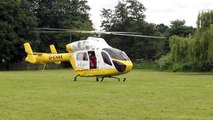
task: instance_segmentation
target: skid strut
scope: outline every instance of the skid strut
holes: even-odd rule
[[[77,75],[74,77],[74,81],[77,81],[77,78],[81,75]]]

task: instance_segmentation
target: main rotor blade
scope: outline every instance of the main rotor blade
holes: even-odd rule
[[[131,34],[118,34],[115,33],[111,35],[125,36],[134,37],[139,37],[148,38],[152,38],[163,39],[167,37],[157,36],[149,36],[145,35]]]
[[[69,32],[84,33],[99,34],[110,34],[114,33],[127,34],[141,34],[138,32],[130,32],[116,31],[107,31],[109,32],[103,31],[94,31],[80,30],[74,30],[68,29],[54,28],[35,28],[39,31],[43,31],[41,32],[46,31],[64,31]]]
[[[30,32],[43,33],[69,33],[71,32],[65,31],[32,31]]]
[[[48,33],[87,33],[92,34],[101,33],[98,31],[91,31],[77,30],[64,29],[54,28],[38,28],[34,31],[33,32]],[[103,34],[102,32],[101,34]]]
[[[96,34],[100,35],[104,34],[109,35],[127,36],[132,37],[136,37],[151,38],[159,39],[163,39],[166,37],[158,36],[154,36],[142,35],[138,32],[128,32],[112,31],[97,31],[77,30],[66,29],[54,28],[37,28],[38,31],[34,31],[32,32],[45,33],[79,33],[92,34]]]
[[[69,30],[71,29],[67,29],[55,28],[36,28],[36,30],[49,30],[53,31],[51,30],[56,31],[62,31]]]

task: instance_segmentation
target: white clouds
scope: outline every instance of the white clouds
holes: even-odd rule
[[[196,21],[199,11],[206,9],[213,9],[213,1],[211,0],[197,0],[193,1],[189,0],[139,0],[147,9],[145,13],[146,17],[146,21],[157,24],[162,23],[169,25],[169,23],[173,20],[179,19],[186,20],[186,24],[192,26],[196,27]],[[100,10],[103,8],[109,8],[114,9],[118,2],[118,0],[88,0],[89,5],[91,8],[91,12],[90,10],[92,20],[96,29],[100,29],[101,19],[100,14],[101,14]]]

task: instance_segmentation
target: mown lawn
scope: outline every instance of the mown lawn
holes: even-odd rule
[[[56,70],[34,71],[20,71],[0,72],[0,120],[82,120],[213,120],[213,73],[181,73],[163,72],[140,70],[134,70],[128,74],[120,77],[128,77],[125,83],[117,81],[113,79],[106,79],[102,82],[96,82],[94,78],[80,78],[77,82],[73,82],[74,72],[68,69],[66,70]]]

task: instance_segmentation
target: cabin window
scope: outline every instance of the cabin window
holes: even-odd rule
[[[105,63],[112,66],[112,64],[108,55],[106,54],[108,53],[102,52],[101,52],[104,62]]]
[[[82,53],[77,53],[77,60],[82,61],[88,61],[88,57],[86,52],[80,52]]]
[[[125,54],[126,53],[118,49],[112,48],[104,48],[103,50],[107,52],[110,56],[112,58],[122,60],[129,60],[128,56]]]

